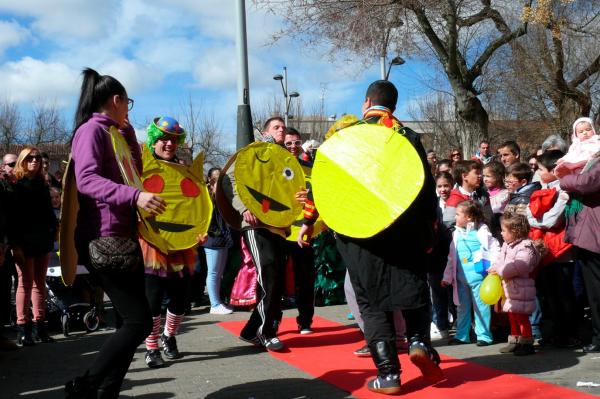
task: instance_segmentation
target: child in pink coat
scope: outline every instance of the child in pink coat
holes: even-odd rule
[[[501,220],[501,233],[504,240],[499,256],[489,269],[488,273],[497,274],[503,279],[502,283],[505,299],[503,303],[503,311],[507,312],[511,327],[511,334],[508,340],[508,345],[500,349],[501,353],[513,353],[518,356],[534,354],[532,331],[529,315],[536,309],[536,292],[534,279],[529,276],[540,261],[540,254],[532,241],[528,238],[529,226],[526,216],[514,213],[504,216]]]

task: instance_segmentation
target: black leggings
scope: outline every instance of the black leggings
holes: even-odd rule
[[[86,373],[92,386],[101,388],[106,393],[110,393],[108,397],[117,398],[123,381],[137,348],[152,331],[152,317],[144,291],[144,269],[140,267],[136,272],[98,272],[90,268],[91,271],[109,297],[113,305],[121,316],[123,321],[122,326],[106,340],[92,365]]]
[[[162,303],[165,292],[169,299],[167,308],[171,314],[178,315],[183,315],[185,310],[186,284],[185,278],[175,275],[170,275],[166,277],[162,277],[155,275],[146,274],[145,279],[146,295],[150,308],[151,313],[153,317],[160,316]]]

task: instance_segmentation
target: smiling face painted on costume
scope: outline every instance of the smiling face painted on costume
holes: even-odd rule
[[[148,129],[149,141],[143,152],[143,169],[142,182],[144,190],[158,195],[166,201],[166,211],[160,215],[145,219],[149,233],[154,236],[149,238],[143,234],[146,240],[159,248],[162,252],[170,252],[190,248],[196,245],[198,235],[207,232],[212,212],[212,204],[206,186],[203,181],[203,158],[200,154],[189,167],[175,162],[168,162],[174,159],[178,142],[183,140],[185,133],[175,120],[166,116],[156,120]],[[149,147],[153,149],[154,155],[150,153]]]
[[[274,227],[286,227],[292,224],[296,217],[302,211],[302,205],[295,200],[295,193],[305,185],[305,179],[300,165],[294,156],[279,146],[268,143],[253,143],[238,152],[236,159],[234,172],[236,183],[236,189],[240,198],[244,204],[261,222]]]

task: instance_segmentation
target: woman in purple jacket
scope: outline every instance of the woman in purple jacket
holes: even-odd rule
[[[124,184],[119,170],[108,129],[113,126],[118,127],[130,147],[136,168],[141,172],[141,154],[134,130],[128,123],[128,112],[133,102],[120,82],[108,75],[102,76],[90,68],[83,70],[83,80],[80,97],[75,117],[75,130],[72,139],[72,154],[80,208],[78,214],[75,234],[79,263],[84,264],[109,296],[113,305],[122,317],[124,323],[105,343],[94,361],[84,375],[67,383],[65,389],[67,398],[117,398],[124,378],[137,347],[151,331],[152,320],[144,289],[144,274],[136,236],[136,206],[154,214],[159,214],[165,209],[163,200],[151,193],[144,192]],[[129,259],[140,259],[133,262],[134,267],[123,267],[95,262],[93,267],[90,258],[90,243],[106,237],[113,237],[117,239],[136,243]]]
[[[565,175],[565,171],[556,169],[555,174],[560,180],[560,187],[571,194],[579,195],[583,208],[576,214],[569,218],[567,225],[565,240],[579,248],[577,258],[581,262],[584,281],[592,318],[592,342],[582,348],[584,352],[593,353],[600,352],[600,223],[600,153],[597,153],[587,164],[581,173]]]

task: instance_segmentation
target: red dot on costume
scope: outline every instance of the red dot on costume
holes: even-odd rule
[[[143,185],[144,189],[149,192],[154,193],[160,193],[163,191],[165,184],[164,179],[159,175],[153,175],[148,178],[144,180]]]
[[[200,189],[196,183],[190,179],[188,178],[184,178],[181,182],[180,184],[183,195],[187,197],[197,197],[200,193]]]
[[[382,119],[384,120],[382,121],[385,126],[391,128],[393,125],[393,121],[389,118],[384,118],[386,119]]]

